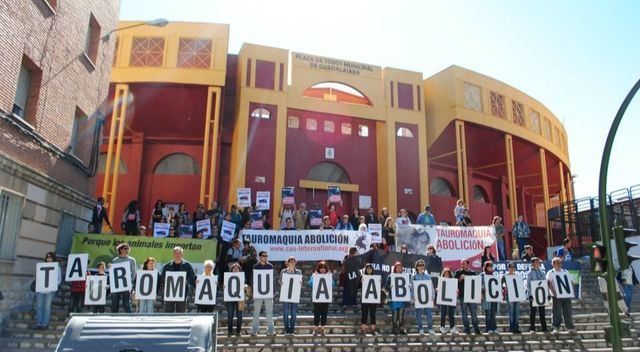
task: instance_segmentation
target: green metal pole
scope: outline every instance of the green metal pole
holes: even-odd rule
[[[611,246],[611,228],[609,224],[606,187],[609,162],[615,136],[623,116],[628,106],[636,93],[640,88],[640,80],[638,80],[626,97],[619,109],[610,128],[605,145],[602,158],[599,177],[599,213],[602,238],[604,247],[606,248],[606,255],[608,256],[606,272],[608,302],[610,314],[611,330],[611,338],[613,351],[618,352],[622,351],[622,347],[621,332],[616,292],[615,275]]]

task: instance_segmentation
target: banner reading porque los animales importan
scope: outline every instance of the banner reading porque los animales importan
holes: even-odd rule
[[[157,263],[163,264],[173,259],[173,248],[180,245],[184,250],[184,258],[192,263],[201,263],[208,259],[216,260],[217,241],[213,240],[174,238],[159,238],[135,236],[129,236],[94,234],[76,234],[73,239],[71,253],[89,253],[89,268],[95,268],[98,262],[110,263],[113,258],[117,256],[116,246],[123,242],[128,243],[131,249],[129,255],[135,258],[138,264],[142,264],[147,257],[154,257]]]
[[[433,244],[437,251],[437,255],[441,257],[444,267],[448,267],[454,270],[460,268],[460,259],[468,259],[473,270],[479,270],[481,265],[481,259],[483,251],[486,246],[490,246],[493,254],[497,259],[497,246],[494,229],[489,226],[462,227],[448,226],[412,225],[398,229],[397,235],[399,243],[408,245],[409,252],[419,254],[426,254],[428,245]]]

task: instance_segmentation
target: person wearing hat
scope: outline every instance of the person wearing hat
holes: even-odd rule
[[[135,282],[137,264],[135,258],[129,256],[130,250],[130,246],[125,241],[117,245],[116,250],[118,252],[118,256],[112,259],[111,264],[126,262],[128,262],[130,266],[131,282]],[[132,313],[131,295],[131,291],[123,291],[125,292],[111,293],[111,313],[118,313],[120,305],[121,300],[123,308],[126,313]]]
[[[516,334],[521,334],[519,327],[520,306],[520,302],[510,302],[506,294],[507,298],[509,318],[509,332]],[[513,277],[514,276],[518,275],[515,270],[516,270],[516,265],[513,261],[508,263],[508,273],[503,277],[502,282],[504,288],[506,289],[506,283],[509,276]]]
[[[436,225],[436,221],[434,216],[432,213],[432,209],[431,207],[428,203],[424,208],[424,212],[420,213],[416,221],[416,224],[424,225],[428,225],[432,226]]]
[[[531,266],[526,276],[527,280],[527,291],[529,295],[530,309],[530,332],[533,333],[536,331],[535,326],[535,322],[536,310],[538,313],[542,329],[541,332],[548,332],[547,327],[545,315],[545,307],[543,306],[533,307],[533,291],[531,285],[532,281],[545,280],[546,276],[541,267],[541,260],[537,257],[531,257]]]
[[[531,261],[534,256],[535,256],[533,252],[533,247],[530,245],[525,245],[524,248],[525,252],[522,255],[521,260],[526,261]]]

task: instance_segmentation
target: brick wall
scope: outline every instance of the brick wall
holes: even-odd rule
[[[53,10],[48,4],[53,3],[46,0],[25,0],[21,1],[0,1],[0,51],[2,55],[0,62],[0,110],[10,113],[12,110],[20,68],[24,56],[41,71],[41,79],[36,79],[37,104],[28,103],[26,120],[50,143],[63,150],[69,146],[71,139],[74,119],[78,108],[89,116],[89,123],[80,130],[77,150],[87,150],[86,144],[91,144],[91,132],[96,119],[95,112],[107,95],[115,40],[114,36],[107,42],[99,41],[95,62],[90,62],[83,54],[91,15],[95,18],[100,27],[100,37],[117,25],[120,0],[110,0],[56,1]],[[28,164],[30,159],[28,154],[13,155]],[[47,165],[34,165],[39,171],[48,172]],[[88,165],[88,152],[78,156]]]

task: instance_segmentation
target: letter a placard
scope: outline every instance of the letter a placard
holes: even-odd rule
[[[361,299],[363,304],[379,304],[381,300],[381,275],[362,275],[362,295]]]
[[[244,301],[245,297],[244,289],[245,283],[245,276],[243,272],[224,272],[224,294],[223,298],[225,302],[233,302]]]
[[[210,305],[215,305],[216,303],[217,284],[218,282],[217,276],[213,275],[208,275],[200,274],[197,278],[195,293],[195,304]]]
[[[67,266],[65,274],[65,281],[69,282],[78,281],[85,281],[88,265],[88,256],[87,252],[82,254],[69,254],[67,262]]]
[[[439,305],[452,306],[456,307],[457,297],[456,293],[458,280],[453,278],[448,278],[438,277],[438,291],[436,297],[436,303]]]
[[[333,279],[332,274],[322,274],[314,273],[313,276],[312,303],[332,303]]]
[[[300,303],[300,297],[302,281],[302,275],[297,274],[293,274],[284,273],[282,276],[282,283],[280,293],[280,302]]]
[[[253,270],[253,299],[269,299],[274,298],[274,271],[270,269],[264,269],[260,270]]]

